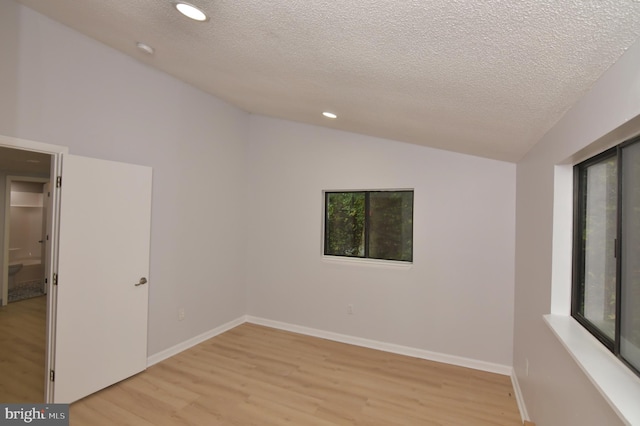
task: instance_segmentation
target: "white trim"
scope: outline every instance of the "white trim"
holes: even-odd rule
[[[559,315],[545,315],[544,320],[571,356],[620,418],[628,425],[640,425],[640,379],[573,318],[569,316]]]
[[[511,376],[513,370],[510,366],[498,364],[440,353],[404,346],[335,333],[262,318],[247,316],[246,321],[251,323],[325,339],[383,351],[438,362],[474,369],[509,376]]]
[[[58,154],[68,154],[70,148],[62,146],[39,142],[0,135],[0,146],[11,148],[21,149],[53,155]]]
[[[215,328],[164,350],[152,355],[147,358],[147,368],[173,356],[218,335],[223,333],[244,323],[247,322],[246,316],[242,316]]]
[[[570,315],[571,295],[573,238],[573,165],[559,165],[554,167],[554,189],[552,235],[552,253],[551,314]]]
[[[147,368],[194,346],[246,322],[259,325],[339,342],[383,351],[453,365],[504,375],[512,377],[513,382],[513,369],[509,366],[445,354],[409,347],[345,335],[257,317],[245,315],[176,345],[152,355],[147,358]]]
[[[355,257],[341,256],[325,255],[323,252],[322,257],[322,261],[328,263],[332,263],[356,266],[368,266],[392,269],[397,269],[408,270],[413,268],[413,262],[401,261],[397,261],[382,259],[365,258]]]
[[[515,396],[521,417],[523,423],[531,420],[528,413],[525,402],[515,371],[512,371],[511,378],[512,386],[514,389]]]

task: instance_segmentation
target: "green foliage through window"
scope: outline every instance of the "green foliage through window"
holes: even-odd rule
[[[413,191],[408,190],[400,191],[365,191],[325,192],[325,235],[324,254],[328,255],[391,260],[412,262],[413,241]]]

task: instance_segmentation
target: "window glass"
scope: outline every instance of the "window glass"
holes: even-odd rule
[[[623,148],[622,160],[622,228],[623,232],[621,238],[622,247],[621,268],[621,293],[620,352],[622,357],[640,371],[640,142]]]
[[[370,257],[381,259],[412,261],[412,243],[413,225],[412,220],[413,192],[371,192],[370,197],[370,215],[369,239]]]
[[[585,196],[584,241],[583,302],[581,312],[585,318],[598,328],[611,339],[615,338],[616,275],[615,240],[617,231],[616,208],[617,199],[616,158],[612,157],[586,168]]]
[[[327,192],[325,202],[325,254],[330,255],[363,257],[365,253],[364,249],[365,245],[364,230],[365,192],[339,192],[331,193]]]

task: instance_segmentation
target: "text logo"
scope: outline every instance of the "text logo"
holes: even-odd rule
[[[9,425],[27,425],[50,426],[69,426],[69,404],[0,404],[0,426]]]

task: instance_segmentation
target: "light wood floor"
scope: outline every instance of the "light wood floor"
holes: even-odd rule
[[[248,426],[293,425],[297,426],[330,425],[420,425],[509,426],[522,425],[509,377],[328,341],[250,324],[244,324],[157,364],[138,375],[72,404],[70,411],[70,424],[74,426],[127,425],[155,426],[168,425],[225,425]]]
[[[44,389],[46,338],[46,296],[40,296],[7,304],[6,306],[0,308],[0,403],[44,403]]]

